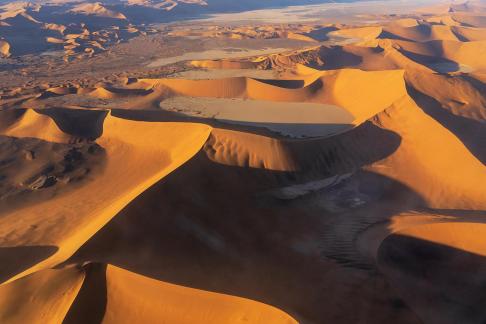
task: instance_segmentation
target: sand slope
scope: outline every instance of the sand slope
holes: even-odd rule
[[[71,192],[57,196],[53,199],[17,210],[4,212],[2,219],[2,247],[39,246],[55,245],[59,249],[52,255],[36,264],[27,259],[17,260],[20,271],[16,273],[2,273],[2,282],[23,276],[37,270],[55,265],[68,257],[82,244],[132,199],[148,187],[170,172],[198,151],[209,134],[209,127],[195,124],[146,124],[127,121],[101,113],[98,123],[91,126],[97,128],[103,127],[101,136],[97,141],[106,151],[106,160],[103,174],[96,177],[80,188]],[[62,114],[55,124],[56,111],[52,112],[54,119],[31,110],[26,110],[21,117],[3,131],[3,135],[19,137],[36,137],[47,141],[68,142],[73,139],[73,135],[63,132],[62,128],[69,127],[68,121],[62,121]],[[119,191],[117,195],[112,195],[112,187],[105,184],[113,180]],[[180,145],[174,145],[175,141],[179,141]],[[130,165],[133,169],[124,169]],[[45,214],[45,209],[51,212]],[[34,226],[35,232],[30,231]]]
[[[303,140],[284,140],[232,130],[214,129],[202,152],[167,179],[139,198],[82,248],[71,262],[95,258],[108,262],[116,261],[137,272],[148,273],[157,278],[170,278],[180,283],[194,282],[200,287],[224,291],[230,287],[232,293],[263,301],[315,321],[324,318],[352,321],[349,307],[361,309],[358,317],[372,321],[377,319],[362,310],[376,304],[363,296],[375,296],[383,287],[356,289],[360,286],[349,277],[382,261],[362,259],[359,237],[375,226],[380,227],[372,249],[376,252],[393,231],[437,221],[427,214],[417,212],[417,220],[395,228],[389,225],[401,211],[429,208],[456,210],[484,210],[484,167],[462,144],[457,137],[420,109],[411,98],[405,96],[380,113],[346,133],[323,139]],[[315,293],[315,287],[332,287],[352,282],[349,288],[340,286],[332,304],[322,307],[322,295]],[[137,216],[141,209],[157,213],[161,218],[140,220]],[[154,229],[149,232],[144,228],[130,234],[125,234],[128,228],[138,228],[146,222]],[[273,260],[256,267],[245,267],[247,260],[268,260]],[[334,263],[314,257],[323,253],[343,265],[336,268]],[[386,306],[380,306],[376,315],[391,320]],[[275,271],[283,277],[268,279],[260,276],[267,271]],[[167,269],[163,262],[151,261],[161,257],[171,260],[172,267]],[[183,193],[173,189],[189,182],[191,187]],[[277,293],[281,284],[292,291],[291,295]],[[286,235],[268,235],[268,225]],[[422,318],[427,318],[411,301],[410,306]],[[346,195],[359,200],[353,208]],[[169,247],[174,245],[188,257],[184,257]],[[193,260],[211,260],[192,267]],[[299,242],[304,245],[294,251],[292,243]],[[221,217],[218,210],[222,210],[232,217]],[[204,269],[213,269],[214,275],[205,274]],[[402,313],[404,322],[414,321]],[[331,220],[320,223],[323,214]],[[289,284],[290,277],[297,281],[296,286]],[[229,267],[234,275],[224,275]],[[303,273],[301,263],[309,264]],[[282,203],[280,199],[286,199],[285,207],[279,207]],[[350,307],[349,299],[357,299]],[[99,246],[109,246],[101,252]],[[236,287],[228,282],[240,282]],[[268,288],[261,292],[260,284]],[[214,190],[201,190],[209,186]],[[388,293],[379,296],[387,299]],[[169,202],[177,202],[169,208]]]
[[[13,283],[6,285],[0,287],[0,303],[1,307],[0,316],[1,321],[7,323],[29,323],[44,322],[61,323],[66,315],[80,289],[85,277],[84,273],[78,269],[72,268],[60,270],[45,270],[26,277]]]
[[[219,78],[194,79],[164,77],[142,78],[128,77],[86,85],[80,82],[5,91],[0,99],[0,174],[0,262],[0,322],[128,323],[141,322],[201,323],[351,323],[477,323],[485,318],[482,288],[485,282],[484,219],[486,208],[486,127],[484,7],[480,2],[470,1],[424,9],[411,15],[360,17],[377,21],[345,25],[308,24],[260,26],[208,26],[192,30],[171,26],[171,37],[202,37],[228,39],[284,38],[316,43],[311,47],[262,56],[187,62],[187,69],[238,69],[239,76]],[[87,27],[54,25],[44,26],[51,34],[41,40],[63,46],[69,57],[89,44],[88,52],[103,51],[106,45]],[[20,4],[4,7],[3,20],[16,26],[21,22],[33,30],[41,26],[33,6]],[[122,22],[130,16],[118,7],[81,3],[75,13]],[[181,10],[193,2],[175,1],[133,1],[126,4],[140,10],[154,7],[166,11]],[[315,136],[288,136],[277,129],[311,128],[340,130]],[[245,70],[272,72],[275,77],[260,78],[245,76]],[[1,42],[4,56],[9,56],[8,40]],[[308,109],[328,105],[335,110]]]
[[[102,323],[131,323],[135,321],[156,322],[162,320],[173,323],[192,323],[196,322],[207,323],[242,323],[246,322],[257,323],[297,323],[290,316],[272,307],[240,298],[207,292],[160,282],[134,274],[112,266],[108,266],[106,274],[107,286],[107,309]],[[152,305],[147,305],[147,300],[153,301]],[[127,309],[124,313],[119,312],[120,309]],[[139,311],[144,308],[143,314]]]
[[[343,108],[355,117],[354,124],[358,124],[389,106],[396,100],[406,94],[403,71],[398,70],[366,72],[353,69],[344,69],[333,71],[316,71],[300,80],[284,80],[268,81],[242,77],[208,80],[158,79],[140,79],[132,83],[126,88],[68,88],[48,89],[42,93],[22,103],[22,107],[29,108],[49,107],[49,100],[53,97],[71,94],[80,94],[100,99],[130,99],[128,103],[123,101],[115,106],[126,109],[150,109],[159,108],[167,98],[181,96],[195,98],[199,97],[220,98],[239,98],[253,100],[280,102],[298,102],[319,103],[333,105]],[[381,90],[385,85],[389,87],[389,91],[382,95]],[[346,95],[353,89],[359,89],[354,96]]]
[[[87,264],[81,267],[74,266],[58,270],[44,270],[28,276],[9,284],[0,287],[0,302],[2,306],[0,316],[4,322],[13,323],[35,322],[78,323],[99,319],[101,323],[113,323],[154,322],[164,321],[175,323],[209,322],[214,323],[241,323],[249,321],[253,323],[297,323],[290,316],[270,306],[241,298],[199,290],[184,287],[162,282],[138,275],[111,265]],[[104,300],[105,305],[95,304]]]

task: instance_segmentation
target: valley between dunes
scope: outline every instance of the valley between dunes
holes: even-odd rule
[[[4,93],[0,101],[0,323],[462,323],[480,323],[485,320],[486,242],[486,6],[481,0],[422,9],[414,15],[385,17],[380,23],[299,28],[284,37],[310,38],[311,47],[258,56],[185,62],[200,78],[161,77],[157,78],[119,77],[115,82],[99,82],[93,86],[74,84],[37,87],[35,91]],[[323,38],[339,38],[341,43],[332,45],[313,43],[321,31]],[[123,20],[123,14],[96,7],[96,12]],[[272,71],[274,78],[257,77],[262,71]],[[237,71],[234,77],[220,71]],[[95,10],[86,5],[76,10]]]

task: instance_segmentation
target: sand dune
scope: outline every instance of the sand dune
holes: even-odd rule
[[[328,35],[333,36],[338,36],[352,39],[356,39],[359,41],[366,41],[374,39],[378,37],[382,32],[382,27],[378,26],[379,27],[362,27],[346,29],[343,29],[329,33]]]
[[[207,292],[160,282],[134,274],[112,266],[108,266],[106,271],[107,289],[107,307],[103,323],[132,323],[138,321],[154,322],[163,319],[170,322],[191,323],[197,322],[228,323],[248,322],[257,323],[297,323],[290,316],[272,307],[240,298]],[[137,303],[141,303],[140,307],[146,307],[146,311],[142,318],[139,314]],[[145,304],[145,300],[160,301],[149,306]],[[125,314],[118,312],[119,309],[127,309]],[[143,301],[138,297],[144,296]]]
[[[67,269],[57,270],[52,269],[41,271],[4,286],[0,286],[0,306],[1,304],[0,318],[2,322],[11,323],[17,323],[54,322],[59,323],[63,321],[78,293],[85,279],[85,274],[79,269],[72,267]]]
[[[2,218],[2,247],[31,246],[37,245],[44,246],[52,245],[59,247],[56,252],[34,265],[29,259],[17,260],[20,271],[13,273],[2,273],[2,281],[10,281],[40,269],[51,267],[67,258],[82,244],[132,199],[141,192],[185,161],[201,147],[209,133],[209,127],[193,124],[151,124],[148,128],[142,123],[136,123],[109,116],[102,112],[93,112],[98,118],[94,125],[86,125],[92,129],[81,129],[85,134],[73,130],[73,115],[61,113],[55,110],[46,112],[47,116],[28,109],[16,120],[2,131],[3,135],[18,137],[35,137],[46,141],[68,143],[83,135],[87,137],[99,137],[97,141],[105,150],[106,158],[103,174],[90,179],[81,187],[57,196],[53,199],[17,210],[12,211],[6,210]],[[116,179],[119,194],[112,197],[110,187],[101,185],[110,179]],[[139,169],[130,171],[118,166],[121,160],[125,166],[144,166]],[[181,146],[174,146],[174,141],[177,137]],[[32,227],[36,228],[34,236],[28,230]],[[43,214],[43,210],[49,210],[49,214]],[[134,163],[129,162],[131,153]],[[141,145],[135,143],[143,138]],[[82,114],[90,114],[90,112],[78,112]],[[178,134],[186,134],[178,138]]]
[[[484,256],[481,248],[484,244],[482,232],[483,224],[480,219],[472,217],[461,219],[430,218],[402,215],[403,220],[396,221],[391,225],[394,232],[383,241],[377,252],[377,262],[382,270],[396,285],[403,295],[413,306],[422,319],[433,322],[453,323],[457,321],[461,321],[464,316],[469,317],[468,321],[473,322],[484,315],[481,310],[470,315],[468,310],[478,308],[478,297],[482,293],[475,288],[478,282],[483,282],[484,278],[482,273],[483,263],[479,260]],[[441,272],[441,276],[433,279],[428,278],[429,272],[442,266],[446,270]],[[433,310],[429,308],[431,298],[435,301]],[[420,250],[424,251],[422,255],[416,252]],[[422,265],[413,265],[417,262]]]
[[[417,42],[423,42],[435,40],[443,40],[458,41],[457,37],[449,26],[445,25],[434,25],[422,24],[414,26],[408,27],[396,26],[392,24],[392,25],[384,29],[385,35],[384,33],[383,37],[392,38]]]
[[[482,41],[464,42],[439,40],[422,43],[416,43],[398,40],[394,41],[405,55],[421,64],[428,64],[441,63],[440,59],[459,64],[463,64],[468,66],[472,69],[484,70],[484,63],[477,55],[483,53],[486,44]]]
[[[409,98],[395,104],[392,108],[397,115],[394,120],[401,120],[396,125],[391,118],[385,118],[379,120],[382,125],[402,135],[401,128],[406,127],[407,123],[413,123],[415,134],[408,132],[408,136],[402,136],[401,146],[396,153],[383,162],[383,166],[376,166],[375,171],[401,181],[417,192],[427,201],[429,206],[435,208],[468,209],[484,209],[484,192],[482,176],[484,172],[484,165],[473,156],[455,136],[421,111],[420,111]],[[387,162],[394,163],[398,163],[391,168],[386,168]],[[421,167],[415,169],[410,164],[420,163]],[[466,169],[461,168],[462,162],[470,167]],[[447,147],[439,145],[443,141],[448,142]],[[406,166],[403,171],[399,171],[401,163]],[[415,155],[417,158],[416,162],[411,162]],[[455,162],[455,158],[460,159],[460,163]],[[448,157],[440,158],[441,153]],[[423,140],[425,136],[427,140]]]
[[[225,58],[218,52],[212,58],[198,60],[186,55],[186,64],[176,61],[157,67],[140,60],[144,74],[124,73],[90,82],[80,79],[38,84],[28,80],[23,87],[2,88],[0,100],[0,262],[0,323],[132,323],[143,322],[200,323],[477,323],[484,319],[483,294],[485,262],[483,221],[486,209],[486,127],[484,5],[478,0],[423,8],[411,14],[356,15],[349,24],[316,23],[199,25],[174,24],[164,27],[163,37],[196,41],[207,38],[214,42],[250,41],[301,41],[303,48],[264,54],[250,51]],[[7,31],[0,47],[5,63],[23,51],[21,42],[9,39],[11,31],[23,25],[24,32],[40,34],[38,46],[59,47],[67,61],[80,55],[90,61],[129,34],[143,34],[145,26],[130,24],[135,15],[126,9],[182,14],[188,8],[214,9],[215,1],[131,1],[122,5],[77,2],[59,5],[61,14],[115,25],[96,28],[88,23],[43,23],[49,4],[12,4],[0,7],[0,31]]]
[[[457,35],[458,39],[462,40],[463,41],[481,41],[485,40],[483,29],[479,28],[469,27],[464,27],[454,26],[453,28],[452,26],[452,31]]]
[[[460,13],[454,13],[451,15],[454,20],[464,25],[474,27],[479,27],[483,28],[486,27],[486,16],[484,15],[476,15],[472,13],[462,13],[458,12]]]
[[[204,150],[162,183],[141,196],[83,248],[73,261],[94,258],[109,261],[116,260],[133,271],[148,273],[157,278],[171,278],[180,282],[196,281],[198,286],[223,290],[228,285],[228,279],[217,269],[240,269],[229,280],[245,283],[230,291],[275,305],[313,320],[335,316],[345,316],[330,305],[320,309],[321,295],[311,295],[315,286],[328,287],[353,271],[342,273],[346,268],[339,268],[332,274],[333,265],[326,263],[323,269],[311,262],[315,253],[324,253],[318,248],[313,248],[313,242],[318,245],[325,227],[331,227],[340,232],[330,238],[343,245],[342,235],[352,242],[357,237],[352,228],[366,229],[370,222],[382,227],[376,249],[393,231],[385,227],[399,209],[432,207],[440,209],[484,209],[483,167],[452,133],[427,116],[409,97],[397,101],[391,107],[352,130],[330,138],[299,141],[278,139],[236,131],[217,129],[213,130]],[[255,192],[261,197],[268,191],[290,183],[306,184],[306,180],[350,173],[355,174],[331,190],[309,194],[274,212],[266,205],[256,205]],[[284,278],[251,284],[256,273],[244,267],[246,258],[270,258],[280,267],[278,251],[305,233],[317,241],[312,241],[303,254],[286,253],[285,257],[287,266],[280,270]],[[164,220],[143,220],[150,223],[154,233],[124,234],[127,228],[137,228],[139,210],[148,207],[153,211],[158,211]],[[342,253],[335,258],[352,269],[370,266],[352,252],[357,247],[350,243],[344,247],[333,247],[329,253]],[[308,228],[314,214],[318,219],[324,212],[327,218],[355,219],[349,229],[337,227],[335,223],[327,224],[311,223],[317,228],[313,231]],[[341,190],[358,200],[356,208],[347,203],[343,211],[333,214],[333,202],[340,199]],[[352,181],[357,181],[364,187],[372,185],[378,190],[389,190],[394,198],[353,191]],[[157,255],[162,255],[178,265],[170,269],[143,260],[155,260]],[[327,206],[305,213],[305,219],[290,217],[310,203]],[[268,222],[288,234],[284,239],[267,236]],[[357,298],[344,288],[345,295],[334,297],[340,307],[349,307],[349,298]],[[184,274],[180,270],[183,265],[190,264],[194,255],[213,262],[193,267],[184,267]],[[192,256],[184,259],[170,249],[161,249],[160,244],[167,246],[175,245]],[[208,205],[190,197],[210,184],[214,191],[204,191],[202,201],[211,201]],[[273,293],[279,284],[288,285],[296,298],[283,294]],[[217,272],[208,284],[206,275],[197,275],[208,266]],[[168,201],[186,202],[183,212],[174,207],[166,210]],[[178,193],[172,189],[190,181],[190,192]],[[425,214],[415,223],[410,222],[407,226],[436,221]],[[249,212],[252,220],[258,215],[262,223],[250,223],[242,229],[238,222],[248,223]],[[352,307],[368,307],[367,298],[358,298]],[[358,180],[363,170],[372,171],[371,180]],[[263,244],[265,251],[261,257],[253,248],[253,240],[258,242],[259,250]],[[232,218],[217,217],[216,210],[223,208]],[[246,255],[244,259],[230,257],[235,249]],[[295,272],[302,272],[301,263],[308,262],[309,267],[301,277]],[[231,192],[225,193],[228,183],[240,183]],[[297,288],[289,284],[288,277],[300,280]],[[310,287],[303,284],[309,275],[315,278]],[[270,292],[261,292],[254,286],[265,285]],[[387,316],[386,306],[381,306],[378,315]],[[391,207],[383,205],[389,198],[393,202]],[[460,165],[471,165],[471,170],[463,170]],[[289,215],[290,219],[277,221],[283,215]],[[100,251],[99,246],[109,246],[106,252]],[[396,180],[396,185],[389,186],[390,179]],[[163,229],[172,235],[159,235]],[[150,256],[137,256],[144,250]],[[322,277],[322,270],[327,268],[328,274]],[[384,178],[374,178],[378,174],[385,174]],[[159,198],[170,194],[164,202]],[[466,185],[477,180],[472,187]],[[265,267],[257,271],[270,271]],[[359,290],[360,297],[366,292]],[[248,227],[252,229],[249,238]]]
[[[59,270],[45,270],[0,287],[0,303],[2,307],[0,318],[7,323],[19,323],[45,321],[76,323],[98,320],[102,323],[122,323],[167,321],[173,323],[209,322],[214,323],[237,323],[250,321],[254,323],[297,323],[290,316],[270,306],[241,298],[173,285],[141,276],[111,265],[86,264],[82,266],[72,266]],[[95,302],[105,300],[105,305],[99,305]],[[145,310],[143,316],[137,310],[141,308]],[[153,303],[147,304],[148,299]],[[136,305],[142,301],[143,305]],[[20,293],[19,286],[23,288]]]
[[[309,49],[256,58],[252,60],[245,60],[233,61],[224,59],[222,60],[214,60],[194,61],[190,62],[191,66],[210,69],[230,69],[234,68],[243,69],[269,69],[276,70],[284,74],[288,78],[301,78],[316,75],[318,71],[339,69],[346,68],[355,68],[374,71],[385,70],[401,69],[402,65],[398,64],[386,56],[390,53],[383,51],[384,43],[388,41],[380,40],[372,40],[365,43],[366,46],[351,45],[333,46],[321,46]]]
[[[332,37],[345,37],[355,45],[323,46],[296,52],[292,52],[257,58],[250,60],[232,60],[194,61],[190,63],[194,66],[208,68],[270,68],[293,69],[297,63],[322,69],[329,69],[356,66],[374,70],[394,68],[389,61],[380,57],[380,50],[371,50],[381,42],[375,39],[385,39],[404,51],[420,64],[427,64],[435,61],[438,69],[452,69],[452,63],[463,65],[463,69],[483,69],[479,53],[483,52],[483,29],[459,23],[454,24],[447,22],[446,15],[427,21],[418,21],[414,19],[404,19],[391,22],[383,27],[375,26],[352,28],[343,28],[327,33]],[[444,62],[437,61],[443,58]],[[372,68],[367,66],[373,64]]]
[[[69,11],[73,12],[73,13],[89,15],[93,15],[106,18],[123,19],[127,19],[123,14],[108,9],[98,2],[91,3],[81,4],[76,6]]]
[[[400,145],[393,154],[375,165],[370,165],[369,169],[405,184],[410,188],[419,193],[429,207],[455,209],[484,209],[484,165],[477,160],[452,133],[422,112],[410,98],[406,97],[397,101],[382,113],[373,118],[373,123],[397,134],[401,140]],[[310,165],[300,164],[306,160],[325,162],[328,159],[315,156],[302,158],[298,157],[302,149],[311,143],[298,145],[291,142],[276,142],[269,139],[253,139],[248,135],[238,134],[218,131],[214,132],[206,148],[212,159],[222,163],[241,166],[261,167],[271,169],[291,171],[312,169]],[[354,138],[351,133],[330,138],[321,142],[320,151],[325,156],[327,148],[325,142],[338,143],[349,138]],[[356,167],[363,166],[367,159],[350,161]],[[333,165],[321,165],[317,164],[312,168],[320,169],[324,168],[333,169]],[[366,133],[368,125],[364,124],[355,130]],[[467,170],[457,166],[463,163],[468,165]],[[251,142],[258,142],[259,146],[251,146]],[[442,147],[443,151],[436,148],[437,144]],[[441,145],[443,141],[448,142],[447,146]],[[319,141],[315,141],[313,145],[318,145]],[[407,128],[413,126],[413,131]],[[422,140],[426,137],[427,141]]]
[[[180,96],[189,97],[232,98],[278,102],[301,102],[333,105],[343,108],[354,116],[354,124],[358,124],[389,106],[396,100],[406,94],[402,70],[365,72],[351,69],[345,69],[334,71],[318,71],[304,80],[286,80],[268,81],[242,77],[216,80],[150,79],[141,79],[132,83],[126,88],[67,88],[49,89],[36,97],[23,102],[22,106],[26,108],[42,107],[46,101],[49,108],[49,100],[54,100],[60,96],[75,93],[101,99],[116,99],[131,98],[129,102],[116,104],[118,107],[126,109],[152,109],[157,108],[168,98]],[[377,95],[385,84],[391,89],[385,94]],[[352,98],[346,94],[352,89],[360,89]],[[347,119],[342,122],[347,123]]]
[[[287,88],[283,82],[275,85],[252,79],[242,79],[201,81],[165,80],[157,81],[158,84],[167,86],[179,95],[191,96],[233,98],[241,97],[260,100],[298,102],[318,102],[332,104],[342,107],[354,115],[357,123],[359,123],[387,107],[395,100],[405,94],[402,71],[365,72],[354,70],[341,70],[320,73],[316,75],[313,82],[301,88]],[[376,91],[381,88],[383,84],[392,85],[389,92],[384,96],[375,96]],[[350,89],[361,89],[353,98],[346,95]],[[366,106],[362,106],[363,102],[370,103]]]

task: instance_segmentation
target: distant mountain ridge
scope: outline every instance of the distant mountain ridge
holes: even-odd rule
[[[219,0],[102,0],[98,1],[68,0],[64,1],[58,0],[8,1],[10,0],[0,1],[0,17],[14,13],[18,13],[24,10],[34,11],[40,14],[43,12],[54,16],[69,13],[73,13],[97,16],[102,16],[110,18],[126,18],[135,22],[140,22],[144,20],[151,22],[163,21],[176,19],[180,17],[190,17],[213,13],[236,12],[251,10],[282,7],[294,5],[306,5],[336,2],[352,2],[356,0],[251,0],[241,1]]]
[[[109,46],[138,35],[152,32],[149,25],[193,18],[205,18],[211,14],[248,11],[258,9],[284,7],[291,5],[298,5],[328,3],[338,1],[322,0],[249,0],[239,1],[217,0],[54,0],[11,1],[0,0],[0,57],[18,56],[55,50],[64,50],[66,60],[73,56],[86,55],[91,56]],[[344,0],[340,2],[349,2],[353,0]]]

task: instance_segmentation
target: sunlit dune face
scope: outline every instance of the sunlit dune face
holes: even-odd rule
[[[281,3],[181,0],[139,0],[129,1],[10,3],[0,6],[0,290],[0,323],[384,323],[484,323],[485,246],[486,176],[486,4],[481,0],[447,3],[438,0],[334,3],[288,2],[299,6],[281,7]]]

